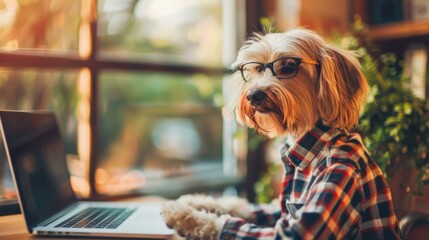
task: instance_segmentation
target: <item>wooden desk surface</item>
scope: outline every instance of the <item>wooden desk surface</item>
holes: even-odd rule
[[[15,240],[38,239],[62,239],[63,237],[56,238],[50,237],[45,237],[35,236],[28,233],[26,227],[24,218],[22,214],[14,214],[16,215],[0,216],[0,239],[5,240]],[[165,201],[165,199],[156,197],[140,197],[138,198],[134,198],[122,200],[122,201],[127,202],[160,202]],[[68,239],[88,239],[92,240],[97,239],[92,237],[90,238],[78,238],[74,237]]]
[[[21,239],[36,239],[32,235],[27,232],[23,215],[21,214],[14,214],[16,215],[1,216],[0,219],[0,239],[10,240]],[[36,238],[39,239],[41,238]]]

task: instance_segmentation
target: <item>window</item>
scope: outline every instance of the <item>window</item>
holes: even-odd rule
[[[149,0],[139,1],[127,0],[121,1],[105,0],[98,2],[98,11],[99,15],[98,28],[100,55],[104,57],[111,57],[127,59],[141,59],[152,62],[180,63],[190,65],[222,67],[222,1],[216,0],[208,0],[204,1],[196,0],[181,1],[163,0]]]
[[[233,120],[227,122],[221,118],[221,107],[223,91],[222,84],[228,73],[227,67],[235,55],[238,35],[237,24],[241,1],[201,0],[98,0],[67,1],[47,0],[0,0],[0,35],[6,37],[0,39],[0,108],[25,110],[36,109],[50,109],[55,112],[59,121],[66,146],[73,187],[82,196],[114,195],[135,193],[156,194],[167,196],[176,196],[187,191],[224,187],[239,182],[244,170],[243,156],[237,157],[236,153],[244,146],[234,138],[237,131]],[[0,151],[0,201],[6,202],[17,197],[8,169],[3,145]]]

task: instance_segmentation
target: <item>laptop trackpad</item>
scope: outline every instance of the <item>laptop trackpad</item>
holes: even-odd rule
[[[153,218],[157,218],[159,217],[155,214],[157,213],[149,213],[145,212],[141,212],[136,216],[135,220],[138,221],[152,221],[155,219]],[[160,216],[159,216],[160,219],[162,217]]]
[[[136,212],[136,216],[133,220],[138,221],[151,222],[155,220],[164,222],[163,217],[162,219],[160,207],[159,205],[155,205],[153,206],[147,206],[141,207],[137,213]]]

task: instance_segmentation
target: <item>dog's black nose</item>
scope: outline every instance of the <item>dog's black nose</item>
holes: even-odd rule
[[[266,93],[260,90],[253,90],[249,92],[247,96],[247,100],[251,102],[251,105],[256,106],[258,106],[262,104],[267,95],[266,94]]]

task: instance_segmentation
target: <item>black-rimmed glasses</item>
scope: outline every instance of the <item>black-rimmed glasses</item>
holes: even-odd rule
[[[298,57],[283,57],[271,62],[267,63],[251,62],[245,63],[238,66],[238,69],[241,73],[243,80],[246,82],[254,78],[259,77],[264,73],[267,67],[270,69],[273,75],[280,79],[287,79],[295,77],[297,74],[299,66],[302,63],[312,64],[315,65],[319,65],[319,63],[315,61],[307,59],[303,59]]]

